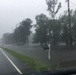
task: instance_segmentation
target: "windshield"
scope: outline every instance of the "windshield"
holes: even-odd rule
[[[26,74],[30,74],[30,73],[47,71],[68,69],[71,68],[76,67],[76,1],[74,0],[0,0],[0,74],[3,75],[7,75]]]

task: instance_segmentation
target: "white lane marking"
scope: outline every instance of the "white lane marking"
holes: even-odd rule
[[[5,56],[13,66],[18,72],[19,74],[23,74],[22,73],[19,69],[10,59],[4,52],[1,48],[0,49]]]

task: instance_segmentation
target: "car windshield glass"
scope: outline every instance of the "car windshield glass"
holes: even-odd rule
[[[61,70],[65,69],[76,68],[76,0],[0,0],[0,74],[4,75],[26,74],[36,72],[43,72],[55,70]]]

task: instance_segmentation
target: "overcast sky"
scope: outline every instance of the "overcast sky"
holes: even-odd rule
[[[46,1],[44,0],[0,0],[0,37],[1,37],[3,33],[10,32],[12,32],[16,27],[16,25],[24,19],[29,18],[35,23],[35,16],[38,14],[43,13],[47,15],[48,17],[49,15],[50,14],[46,11],[47,9]],[[65,3],[65,0],[58,0],[62,2],[62,6],[61,10],[60,10],[58,15],[62,13],[63,13],[64,10],[67,10],[67,3]],[[76,0],[69,0],[71,1],[70,6],[71,4],[71,9],[75,9],[76,7]]]

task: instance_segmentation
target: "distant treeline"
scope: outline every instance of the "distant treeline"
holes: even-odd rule
[[[28,18],[19,23],[19,26],[15,28],[14,32],[12,33],[6,33],[4,34],[2,39],[4,40],[3,42],[7,44],[24,44],[28,43],[28,36],[29,36],[31,32],[30,30],[32,27],[33,25],[35,29],[35,33],[33,37],[33,42],[36,43],[40,43],[41,45],[45,44],[50,43],[55,46],[56,45],[57,45],[62,42],[65,43],[67,44],[65,45],[70,45],[70,40],[72,43],[76,41],[76,9],[75,11],[71,10],[70,11],[71,17],[70,15],[71,19],[71,34],[70,33],[68,18],[68,11],[65,11],[63,14],[56,18],[56,16],[61,7],[61,1],[58,5],[58,0],[46,0],[46,3],[48,7],[47,12],[48,10],[50,14],[50,18],[46,16],[46,15],[42,13],[43,14],[38,15],[35,17],[36,23],[37,24],[32,25],[32,20]],[[70,35],[71,36],[71,40],[70,37]],[[56,8],[57,6],[57,10]]]

